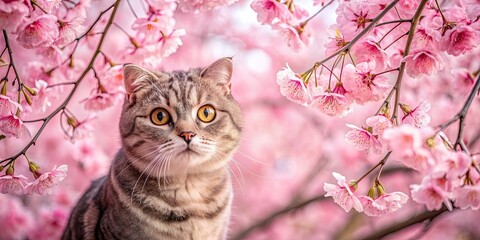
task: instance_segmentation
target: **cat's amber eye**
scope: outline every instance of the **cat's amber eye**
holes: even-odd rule
[[[207,123],[211,122],[215,119],[216,113],[214,107],[210,105],[205,105],[201,107],[200,107],[197,113],[198,118],[203,122]]]
[[[151,120],[154,124],[159,125],[164,125],[170,123],[171,119],[169,112],[165,109],[161,108],[156,108],[158,109],[153,110],[151,114]]]

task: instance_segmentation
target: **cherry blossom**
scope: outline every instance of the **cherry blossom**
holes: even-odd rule
[[[91,135],[93,129],[92,124],[91,126],[92,121],[96,119],[96,115],[92,114],[90,114],[84,119],[80,121],[78,121],[73,118],[71,118],[67,120],[68,124],[68,126],[66,130],[71,141],[74,142],[80,139],[82,139]]]
[[[467,12],[467,15],[469,19],[474,20],[480,15],[480,4],[478,0],[460,0],[460,3]]]
[[[372,134],[378,136],[382,136],[383,132],[387,129],[392,127],[392,121],[385,116],[383,115],[375,115],[377,116],[373,116],[366,119],[366,125],[372,128]]]
[[[333,117],[333,116],[342,117],[348,114],[352,109],[352,102],[345,96],[346,92],[341,83],[337,83],[335,87],[332,92],[327,91],[318,95],[314,96],[312,101],[309,107],[320,110],[323,113]]]
[[[124,97],[124,92],[120,91],[116,90],[118,91],[106,92],[100,92],[96,94],[91,95],[87,98],[83,99],[84,100],[80,101],[84,103],[85,110],[86,109],[90,111],[100,111],[110,107],[117,103],[121,98],[123,95]]]
[[[468,69],[462,68],[456,68],[451,70],[451,72],[453,76],[453,86],[457,92],[458,91],[461,95],[468,93],[473,86],[475,81],[474,77],[472,75]]]
[[[34,106],[40,110],[39,112],[44,112],[48,109],[47,108],[51,106],[51,89],[48,88],[48,85],[46,81],[40,79],[36,81],[36,86],[37,94],[35,97]]]
[[[0,177],[0,192],[4,194],[11,193],[23,193],[23,192],[25,188],[27,178],[25,176],[21,175],[15,175],[17,176],[9,175],[5,175]]]
[[[382,216],[396,211],[403,207],[408,200],[408,196],[401,192],[394,192],[390,193],[386,193],[382,195],[375,199],[367,196],[360,196],[359,199],[363,205],[364,213],[369,216]]]
[[[178,0],[177,3],[178,4],[178,8],[185,12],[193,12],[208,11],[216,8],[220,6],[230,5],[231,4],[237,1],[235,0]]]
[[[18,43],[25,48],[47,47],[51,45],[58,38],[59,34],[59,30],[57,24],[57,16],[50,14],[45,14],[33,19],[22,26],[19,27],[17,39]]]
[[[376,72],[380,72],[384,70],[390,66],[389,59],[386,53],[373,39],[369,38],[362,41],[357,44],[353,46],[352,52],[356,58],[357,62],[371,62],[374,64],[373,70]]]
[[[16,111],[18,107],[21,111],[22,109],[22,108],[20,104],[11,100],[10,97],[3,95],[0,94],[0,117],[7,116],[5,115],[10,115],[11,113]]]
[[[357,33],[361,31],[368,26],[370,21],[378,15],[380,11],[380,6],[376,4],[365,1],[343,1],[339,6],[336,11],[337,15],[337,23],[340,28],[341,33],[345,36],[346,39],[351,40]]]
[[[287,24],[279,24],[280,31],[282,35],[284,40],[293,50],[298,51],[302,49],[307,45],[309,45],[312,39],[311,32],[309,28],[307,27],[296,26],[292,26]]]
[[[454,205],[462,209],[467,209],[469,208],[473,210],[479,210],[480,208],[480,187],[479,183],[474,185],[467,185],[457,188],[453,191],[453,197],[455,200]]]
[[[34,221],[31,210],[25,206],[19,198],[15,198],[8,195],[4,195],[0,197],[0,221],[2,224],[2,231],[0,231],[0,239],[26,239],[26,233],[31,230],[34,224]]]
[[[331,27],[327,29],[327,33],[329,37],[326,40],[324,45],[325,47],[326,55],[329,55],[333,53],[339,49],[343,47],[348,43],[344,38],[338,27],[338,25],[332,25]]]
[[[54,44],[58,46],[64,46],[72,42],[81,35],[84,31],[85,30],[83,24],[85,20],[85,18],[81,17],[76,17],[68,21],[58,21],[60,22],[59,31],[59,35]]]
[[[186,33],[184,29],[177,29],[167,35],[162,36],[159,41],[160,43],[158,49],[157,49],[161,56],[166,57],[170,56],[173,53],[177,50],[179,46],[183,45],[183,43],[180,37],[184,36]]]
[[[465,25],[461,25],[454,28],[447,37],[443,37],[439,44],[439,49],[444,50],[449,54],[456,56],[463,54],[470,51],[474,48],[478,46],[478,42],[480,41],[480,34],[471,27]]]
[[[444,65],[443,58],[438,54],[431,50],[425,49],[415,49],[410,52],[411,53],[402,60],[406,63],[406,72],[410,77],[415,78],[419,78],[429,76],[434,74],[443,69]]]
[[[277,73],[277,83],[280,87],[280,91],[283,96],[292,101],[301,104],[306,104],[310,101],[310,97],[303,81],[298,74],[292,71],[287,64],[287,67]]]
[[[348,213],[353,207],[357,212],[362,212],[363,208],[361,203],[359,199],[354,194],[355,190],[354,186],[347,183],[345,177],[338,173],[334,172],[332,174],[337,181],[337,185],[326,183],[324,183],[324,189],[326,192],[325,197],[333,197],[333,200],[339,205]]]
[[[383,146],[382,145],[376,136],[373,135],[368,129],[360,128],[356,126],[347,123],[347,127],[353,129],[346,133],[345,138],[346,142],[351,144],[354,145],[356,150],[361,151],[366,151],[370,150],[372,152],[376,154],[380,154],[382,151]]]
[[[49,194],[53,194],[53,188],[60,182],[64,180],[66,176],[68,169],[68,165],[62,165],[58,167],[55,165],[52,170],[53,171],[43,173],[33,182],[29,183],[26,187],[26,192],[29,194],[33,194],[35,193],[40,195]]]
[[[257,13],[257,19],[260,23],[265,24],[276,24],[280,22],[284,22],[285,23],[294,17],[286,5],[282,3],[275,0],[254,0],[250,5],[253,10]]]
[[[451,194],[437,184],[435,180],[428,176],[425,177],[420,185],[416,184],[411,185],[411,194],[412,198],[415,202],[424,204],[429,211],[438,210],[442,207],[443,203],[450,210],[454,209],[451,202],[449,198]]]
[[[132,28],[133,30],[137,31],[137,34],[144,34],[146,37],[151,36],[157,36],[157,35],[160,31],[164,33],[169,33],[173,31],[174,29],[175,23],[175,19],[170,16],[166,15],[162,15],[160,16],[154,16],[151,18],[139,18],[133,23]]]
[[[405,124],[409,124],[419,128],[427,126],[430,122],[430,117],[427,112],[430,110],[430,105],[428,102],[424,101],[418,105],[415,109],[411,110],[409,106],[405,104],[400,104],[400,106],[404,114],[402,121]]]
[[[27,5],[22,1],[0,1],[0,28],[4,29],[10,32],[15,32],[17,28],[21,23],[23,18],[28,14],[29,10]]]
[[[349,93],[350,98],[355,99],[356,103],[363,104],[370,101],[377,101],[385,97],[390,89],[391,85],[389,79],[383,75],[378,75],[373,73],[372,65],[365,62],[363,62],[354,66],[351,64],[345,65],[344,70],[345,75],[343,78],[344,87]]]
[[[22,120],[15,115],[11,114],[1,117],[0,118],[0,134],[6,135],[4,136],[6,137],[10,137],[14,136],[17,138],[19,138],[23,136],[27,136],[30,137],[30,132]]]

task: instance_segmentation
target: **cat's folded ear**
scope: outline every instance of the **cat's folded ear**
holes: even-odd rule
[[[151,85],[156,78],[156,77],[153,73],[138,66],[133,64],[128,64],[124,66],[124,81],[126,92],[130,95],[145,87],[146,86]]]
[[[221,87],[227,96],[231,93],[231,80],[233,68],[233,63],[232,58],[228,57],[224,57],[216,61],[202,70],[200,76],[208,81],[215,81],[217,86]]]

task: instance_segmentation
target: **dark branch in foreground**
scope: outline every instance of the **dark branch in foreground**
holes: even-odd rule
[[[405,221],[395,223],[390,225],[371,234],[361,238],[361,239],[366,240],[371,240],[380,239],[392,233],[405,229],[414,225],[422,222],[426,220],[433,219],[437,217],[448,210],[447,209],[444,205],[440,210],[429,212],[431,211],[426,211],[414,217],[406,219]]]
[[[246,229],[235,235],[232,239],[233,240],[239,240],[244,239],[255,230],[259,228],[263,228],[269,225],[270,224],[280,216],[287,213],[300,209],[314,202],[318,202],[322,201],[326,199],[323,195],[319,195],[305,200],[292,203],[289,205],[272,213],[266,217],[258,221],[257,222],[256,224],[252,225]]]

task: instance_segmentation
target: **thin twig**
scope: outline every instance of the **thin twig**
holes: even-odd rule
[[[302,201],[294,202],[272,213],[258,221],[254,224],[235,235],[231,240],[239,240],[244,239],[250,234],[254,231],[258,229],[263,228],[269,225],[274,221],[280,216],[288,213],[302,208],[312,203],[322,201],[326,199],[323,195],[319,195],[307,199]]]
[[[337,55],[345,51],[347,51],[358,41],[367,33],[373,28],[377,25],[375,24],[382,19],[399,1],[400,0],[394,0],[382,10],[378,16],[373,19],[372,19],[371,23],[353,38],[350,42],[332,54],[322,60],[315,63],[314,65],[321,65],[325,62],[331,59]]]
[[[431,219],[432,220],[448,210],[444,205],[440,210],[429,212],[431,211],[425,211],[418,215],[414,217],[410,217],[401,222],[397,222],[370,234],[366,236],[361,238],[361,239],[365,240],[369,240],[380,239],[390,234],[404,229],[426,220]]]
[[[405,57],[409,55],[410,50],[416,28],[422,15],[422,13],[428,1],[429,0],[422,0],[413,17],[411,25],[409,31],[409,33],[405,47],[403,57]],[[398,109],[400,98],[401,86],[404,73],[405,69],[406,62],[402,61],[400,65],[399,72],[394,89],[395,87],[395,102],[393,108],[392,120],[395,120],[395,122],[398,126]]]
[[[314,14],[302,23],[301,25],[305,26],[308,22],[314,18],[319,14],[327,7],[335,1],[333,0],[332,0],[327,3],[320,9]]]
[[[121,0],[117,0],[114,5],[113,5],[107,9],[111,9],[113,7],[112,13],[106,25],[101,38],[95,51],[88,65],[79,77],[75,83],[73,88],[67,96],[67,97],[60,106],[47,116],[44,120],[41,126],[33,138],[21,151],[9,158],[0,161],[0,165],[6,162],[10,163],[20,156],[25,154],[30,147],[35,144],[38,138],[41,134],[46,126],[51,120],[55,116],[61,111],[65,108],[70,101],[79,85],[91,69],[92,68],[97,57],[103,44],[108,31],[113,22],[116,13]]]

